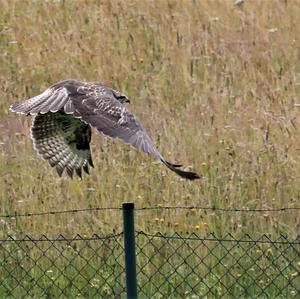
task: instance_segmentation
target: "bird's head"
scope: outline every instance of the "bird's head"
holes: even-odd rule
[[[124,103],[130,103],[130,101],[128,97],[124,94],[121,93],[121,92],[114,90],[112,90],[114,96],[117,100],[123,104]]]

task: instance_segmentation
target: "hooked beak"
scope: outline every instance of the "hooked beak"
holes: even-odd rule
[[[126,103],[130,103],[130,101],[127,97],[124,101]]]

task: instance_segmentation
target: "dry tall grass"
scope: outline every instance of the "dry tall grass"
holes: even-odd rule
[[[241,6],[235,6],[231,1],[22,1],[0,0],[0,7],[0,126],[1,130],[0,159],[0,214],[102,206],[120,206],[123,201],[134,201],[137,206],[176,205],[193,205],[227,207],[274,208],[299,206],[300,180],[300,97],[300,54],[299,50],[300,22],[299,1],[247,1]],[[29,136],[30,118],[14,115],[7,110],[11,103],[35,95],[53,83],[66,78],[104,82],[123,91],[131,98],[130,110],[139,117],[164,155],[172,161],[188,165],[203,175],[203,179],[195,182],[184,181],[160,165],[117,140],[109,140],[97,134],[93,136],[93,152],[95,169],[81,181],[58,178],[54,170],[34,152]],[[256,214],[170,211],[166,212],[145,212],[137,214],[137,226],[152,232],[169,230],[227,233],[286,233],[295,238],[299,230],[299,216],[297,212]],[[98,213],[25,218],[1,222],[2,233],[39,235],[44,232],[48,235],[101,232],[121,230],[119,213]]]

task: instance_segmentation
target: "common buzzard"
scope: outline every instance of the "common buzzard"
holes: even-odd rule
[[[200,178],[196,173],[179,169],[180,165],[173,164],[165,160],[153,143],[151,139],[143,127],[134,115],[130,113],[123,103],[130,101],[127,96],[118,91],[96,82],[82,82],[75,80],[65,80],[52,85],[41,94],[27,100],[11,105],[10,110],[14,112],[34,116],[31,128],[31,137],[33,141],[34,147],[37,151],[44,159],[48,160],[51,166],[56,168],[57,172],[61,176],[65,168],[68,175],[72,178],[74,169],[78,176],[82,177],[82,168],[87,173],[89,173],[88,165],[93,166],[90,149],[91,133],[91,127],[96,128],[100,132],[113,138],[117,137],[136,148],[151,155],[156,159],[158,159],[170,169],[183,178],[191,180]]]

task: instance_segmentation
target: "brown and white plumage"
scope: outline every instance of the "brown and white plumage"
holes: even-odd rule
[[[176,165],[166,161],[156,148],[151,139],[143,127],[133,114],[130,113],[123,103],[128,102],[128,98],[123,94],[99,83],[83,82],[72,80],[66,80],[54,84],[41,94],[30,99],[15,104],[10,106],[10,110],[14,112],[34,116],[31,131],[31,136],[36,150],[49,162],[52,167],[56,167],[57,172],[61,176],[65,168],[68,175],[72,177],[74,170],[81,178],[81,171],[82,167],[88,174],[88,165],[93,166],[90,149],[91,133],[91,126],[108,136],[115,138],[117,137],[136,148],[151,155],[156,159],[160,160],[170,169],[183,178],[193,180],[200,177],[194,172],[184,171],[179,169],[180,165]]]

